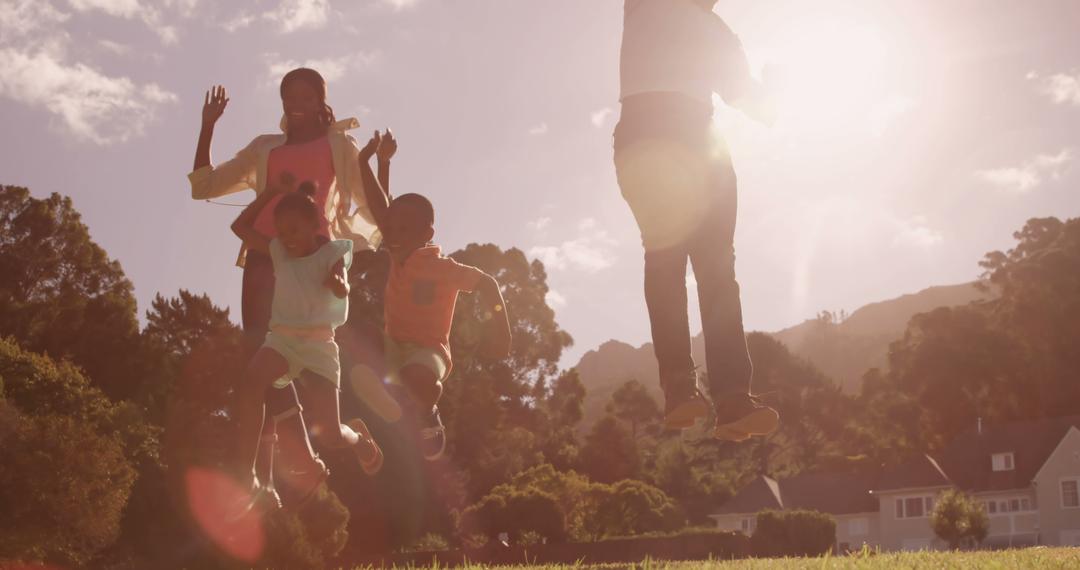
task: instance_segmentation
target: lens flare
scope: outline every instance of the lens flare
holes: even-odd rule
[[[234,559],[251,564],[262,556],[265,545],[265,537],[261,515],[251,511],[236,519],[232,512],[236,505],[246,504],[251,501],[250,493],[231,478],[215,470],[195,467],[187,470],[185,477],[188,506],[191,514],[203,533],[220,549]]]

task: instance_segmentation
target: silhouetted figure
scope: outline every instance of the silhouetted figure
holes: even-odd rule
[[[691,354],[686,279],[688,260],[696,277],[705,343],[710,389],[717,416],[715,437],[733,442],[772,432],[778,426],[778,415],[750,394],[752,366],[746,347],[733,245],[737,206],[736,179],[728,150],[712,129],[713,93],[719,94],[725,102],[760,120],[768,120],[761,86],[752,78],[740,40],[713,11],[716,0],[625,0],[621,62],[621,115],[614,137],[616,171],[620,188],[638,223],[645,252],[645,292],[661,383],[665,396],[665,425],[673,429],[686,428],[709,413],[707,402],[697,389],[697,373]]]

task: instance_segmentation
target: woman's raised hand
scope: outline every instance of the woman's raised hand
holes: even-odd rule
[[[202,121],[204,126],[213,126],[222,115],[229,101],[225,88],[219,85],[213,87],[206,93],[202,113]]]

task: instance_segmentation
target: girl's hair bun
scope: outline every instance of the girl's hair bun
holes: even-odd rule
[[[314,199],[317,191],[316,185],[310,181],[305,181],[299,185],[297,191],[301,194],[310,198]]]

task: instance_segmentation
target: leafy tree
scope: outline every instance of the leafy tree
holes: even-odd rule
[[[951,549],[958,549],[964,547],[976,547],[985,539],[989,531],[989,519],[981,504],[961,491],[951,489],[939,496],[931,516],[931,525],[936,535],[949,544]]]
[[[544,399],[541,408],[543,422],[541,426],[541,449],[546,460],[560,470],[569,470],[577,467],[580,459],[580,446],[576,434],[576,428],[583,418],[585,389],[576,371],[570,370],[559,376],[554,383],[549,395]]]
[[[663,491],[644,482],[633,480],[622,480],[612,485],[599,485],[592,489],[595,512],[586,522],[587,528],[595,537],[628,536],[650,532],[671,531],[684,525],[685,521],[677,507]]]
[[[500,488],[499,492],[490,494],[476,504],[466,508],[462,516],[462,528],[467,533],[481,533],[492,539],[505,532],[517,543],[525,533],[536,533],[555,543],[566,539],[566,517],[554,495],[534,488],[519,490],[507,486]]]
[[[544,443],[531,434],[547,437],[542,401],[547,397],[549,383],[558,378],[558,363],[564,349],[570,345],[571,337],[556,324],[553,310],[546,304],[547,276],[542,264],[536,261],[530,263],[519,249],[500,250],[496,245],[471,245],[450,255],[459,262],[475,266],[494,276],[502,286],[514,340],[510,357],[497,363],[476,357],[475,351],[482,332],[482,310],[475,295],[463,295],[459,298],[451,338],[454,369],[440,405],[448,430],[448,442],[452,456],[468,471],[467,491],[471,497],[483,496],[496,484],[508,480],[511,474],[541,462]]]
[[[594,481],[608,483],[635,477],[639,474],[641,460],[638,449],[631,435],[614,417],[609,415],[597,422],[587,437],[582,452],[582,470]]]
[[[8,339],[0,339],[0,476],[0,551],[0,558],[82,566],[113,542],[119,534],[121,516],[135,477],[135,471],[125,454],[124,439],[115,426],[123,411],[89,383],[74,366],[25,351]]]
[[[904,337],[890,346],[889,371],[870,373],[860,399],[854,439],[881,456],[905,450],[936,450],[973,425],[978,417],[994,422],[1067,415],[1080,407],[1080,385],[1075,380],[1075,371],[1080,365],[1080,355],[1073,345],[1080,328],[1080,220],[1032,219],[1014,236],[1018,243],[1013,249],[988,253],[982,262],[984,287],[1000,294],[996,299],[960,307],[938,309],[912,318]]]
[[[638,437],[638,428],[654,424],[659,421],[661,415],[659,407],[643,385],[638,380],[630,380],[618,388],[613,394],[607,408],[607,412],[617,418],[630,424],[631,428],[631,436],[635,441]]]
[[[44,199],[34,199],[26,188],[0,185],[0,336],[15,336],[26,349],[59,358],[69,358],[84,369],[90,380],[115,400],[131,397],[138,390],[140,378],[132,373],[133,346],[137,345],[139,331],[132,285],[125,277],[119,263],[109,259],[105,251],[92,241],[70,199],[54,194]]]

